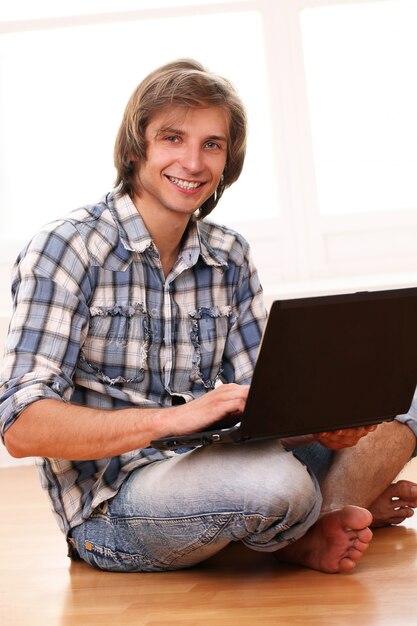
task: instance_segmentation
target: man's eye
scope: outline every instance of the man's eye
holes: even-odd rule
[[[215,142],[207,142],[206,146],[210,149],[220,149],[221,147],[220,145]]]
[[[179,137],[176,135],[170,135],[165,137],[165,140],[169,142],[175,142],[179,141]]]

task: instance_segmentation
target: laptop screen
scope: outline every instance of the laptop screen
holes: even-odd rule
[[[276,433],[278,420],[283,431],[289,435],[295,430],[299,434],[358,426],[388,419],[408,411],[417,383],[417,288],[277,301],[273,303],[259,353],[242,426],[243,436],[256,436],[260,428],[265,435]],[[250,417],[256,413],[258,418]]]

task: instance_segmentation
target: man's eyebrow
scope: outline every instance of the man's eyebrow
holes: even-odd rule
[[[162,127],[157,130],[155,134],[155,136],[157,136],[168,133],[176,135],[185,135],[185,131],[180,129],[179,129],[169,126],[165,127]]]
[[[183,136],[187,133],[184,130],[169,126],[165,127],[162,127],[157,130],[154,137],[158,137],[161,135],[169,133],[175,135]],[[208,136],[205,140],[210,141],[214,140],[219,141],[228,142],[228,138],[226,136],[213,134]]]
[[[211,135],[206,139],[208,140],[212,140],[223,141],[227,143],[228,139],[226,136],[218,135]]]

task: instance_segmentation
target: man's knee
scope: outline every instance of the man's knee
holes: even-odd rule
[[[253,526],[248,528],[248,535],[242,540],[246,545],[256,550],[267,551],[273,551],[298,539],[315,523],[319,516],[322,502],[321,493],[316,478],[310,474],[305,466],[289,452],[284,451],[275,458],[270,458],[269,463],[265,465],[265,474],[261,485],[249,481],[250,488],[246,492],[245,511],[256,511],[258,516],[253,516]]]
[[[246,511],[260,512],[266,515],[279,516],[287,518],[290,525],[298,520],[303,519],[314,509],[321,497],[319,487],[315,477],[311,475],[305,465],[295,458],[291,452],[285,451],[282,447],[278,448],[264,446],[263,454],[259,451],[257,467],[253,468],[250,462],[246,463],[245,471],[240,474],[238,481],[244,495],[244,507]],[[263,457],[263,463],[258,462]]]
[[[305,517],[321,497],[316,480],[301,463],[276,440],[265,442],[256,442],[235,446],[213,446],[198,449],[146,467],[138,471],[136,476],[132,476],[123,492],[128,492],[128,500],[132,505],[131,514],[149,515],[166,515],[168,502],[171,515],[194,515],[227,511],[248,514],[257,514],[267,517],[284,517],[291,521]]]

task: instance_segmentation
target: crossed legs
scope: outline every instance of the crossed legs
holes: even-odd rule
[[[325,572],[345,571],[353,568],[366,549],[373,533],[367,527],[372,519],[369,512],[361,508],[348,506],[320,517],[322,500],[318,483],[296,459],[282,448],[280,442],[272,440],[239,446],[203,448],[138,468],[126,479],[117,495],[93,514],[90,519],[73,529],[71,540],[80,557],[96,567],[114,571],[159,571],[190,567],[214,555],[232,541],[242,541],[247,547],[259,551],[272,552],[282,559]]]
[[[331,573],[352,570],[366,550],[372,537],[370,526],[374,527],[400,523],[414,514],[413,509],[417,507],[417,485],[409,481],[392,482],[410,459],[416,447],[416,437],[410,428],[397,421],[382,424],[374,431],[359,441],[356,446],[334,453],[317,444],[300,449],[294,453],[308,465],[319,478],[323,499],[321,517],[301,539],[277,552],[278,558],[299,563],[312,568]]]
[[[323,505],[320,513],[320,494],[304,468],[276,442],[254,444],[225,450],[210,449],[200,450],[139,469],[122,487],[119,495],[109,502],[108,511],[102,510],[72,533],[81,558],[100,568],[123,571],[158,571],[191,566],[215,554],[231,541],[241,540],[251,549],[274,552],[278,558],[321,571],[333,573],[351,570],[366,550],[372,537],[370,527],[373,514],[375,523],[388,523],[406,517],[417,502],[414,484],[407,482],[391,483],[410,458],[415,448],[415,437],[409,428],[396,422],[384,424],[361,440],[354,448],[345,449],[332,456],[329,469],[320,477]],[[394,503],[391,498],[401,498]]]

